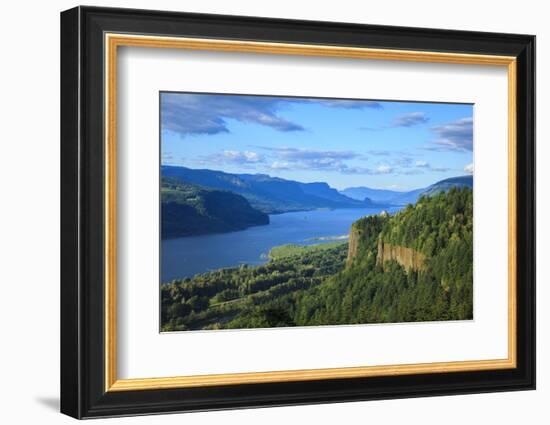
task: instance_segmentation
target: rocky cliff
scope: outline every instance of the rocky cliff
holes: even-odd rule
[[[348,250],[348,254],[346,263],[346,267],[350,267],[355,259],[359,256],[365,255],[370,256],[375,252],[379,236],[385,222],[389,219],[389,215],[386,211],[382,211],[380,214],[363,217],[352,224],[349,235]]]
[[[350,266],[354,258],[356,257],[359,245],[360,235],[358,230],[352,226],[349,236],[348,245],[348,253],[346,262],[346,266]]]
[[[394,260],[398,262],[402,267],[408,271],[410,270],[419,271],[425,269],[426,256],[423,254],[411,248],[401,246],[393,245],[386,243],[381,239],[379,239],[378,244],[377,264],[382,265],[387,261]]]

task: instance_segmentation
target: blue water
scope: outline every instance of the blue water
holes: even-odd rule
[[[315,239],[348,235],[352,223],[363,216],[380,213],[381,209],[366,208],[368,209],[352,209],[320,210],[270,215],[270,225],[252,227],[242,231],[171,239],[161,241],[161,282],[168,282],[174,279],[189,277],[215,269],[239,266],[240,264],[259,265],[267,261],[267,255],[272,247],[292,243],[305,245],[332,241]],[[398,208],[386,209],[390,212],[398,210]]]

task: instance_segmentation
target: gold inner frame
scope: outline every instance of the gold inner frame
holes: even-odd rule
[[[105,37],[105,188],[105,348],[105,391],[124,391],[262,383],[382,376],[491,370],[515,368],[517,364],[516,341],[517,332],[516,310],[517,306],[516,293],[517,278],[516,273],[517,236],[516,221],[517,206],[516,185],[516,57],[503,56],[346,47],[225,40],[134,35],[107,33]],[[463,361],[315,369],[164,377],[130,379],[118,379],[116,368],[117,361],[116,286],[117,245],[116,238],[116,190],[117,82],[117,48],[121,46],[239,52],[290,55],[315,56],[418,62],[505,66],[508,73],[508,357],[504,359]]]

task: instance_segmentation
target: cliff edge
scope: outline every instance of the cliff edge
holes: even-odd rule
[[[376,261],[378,265],[383,265],[388,261],[395,260],[406,270],[420,271],[425,269],[426,265],[426,256],[423,254],[411,248],[386,243],[380,238],[378,241],[377,257]]]

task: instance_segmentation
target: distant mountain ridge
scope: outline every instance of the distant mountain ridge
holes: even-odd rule
[[[228,191],[243,196],[249,203],[252,208],[268,214],[324,208],[370,208],[394,206],[402,206],[408,204],[415,204],[421,195],[431,196],[438,193],[447,191],[453,187],[466,187],[473,188],[473,175],[467,175],[448,178],[435,183],[427,187],[404,192],[364,187],[352,187],[339,191],[331,187],[325,182],[304,183],[263,174],[233,174],[215,170],[203,169],[193,169],[185,167],[162,165],[161,170],[161,176],[175,179],[181,183],[196,185],[200,187]]]
[[[442,192],[446,192],[454,187],[462,188],[460,187],[468,187],[473,189],[473,176],[471,175],[462,176],[454,177],[442,180],[430,186],[424,191],[423,190],[422,195],[427,195],[431,196]]]
[[[394,191],[382,189],[375,189],[367,187],[352,187],[344,189],[339,193],[358,200],[367,195],[371,201],[377,203],[386,203],[397,206],[409,204],[415,204],[419,197],[423,195],[432,196],[439,193],[448,191],[453,187],[466,187],[473,188],[473,175],[465,175],[463,176],[453,177],[442,180],[427,187],[404,192]]]
[[[340,193],[344,195],[353,199],[360,200],[367,198],[377,202],[387,202],[399,195],[405,193],[397,191],[384,189],[377,189],[361,186],[359,187],[351,187],[341,190]]]
[[[203,187],[230,191],[246,198],[252,207],[266,213],[276,213],[324,208],[363,208],[383,206],[375,203],[370,200],[361,200],[353,199],[339,192],[324,182],[305,183],[274,177],[264,174],[233,174],[220,171],[205,169],[192,169],[185,167],[162,165],[161,170],[161,176],[174,178],[183,183],[194,184]]]

